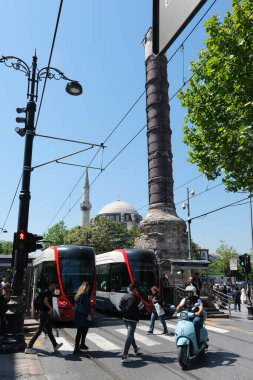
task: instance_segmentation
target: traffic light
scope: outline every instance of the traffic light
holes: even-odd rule
[[[250,273],[251,271],[251,266],[250,257],[249,255],[245,255],[245,273]]]
[[[244,270],[245,268],[245,257],[246,256],[242,255],[240,256],[239,257],[239,264]]]
[[[40,249],[43,247],[43,243],[38,243],[43,240],[43,236],[30,233],[28,233],[28,239],[27,252],[34,252],[38,249]]]
[[[22,230],[15,232],[14,235],[14,239],[13,246],[14,250],[17,249],[21,249],[23,250],[27,248],[28,238],[28,233]]]

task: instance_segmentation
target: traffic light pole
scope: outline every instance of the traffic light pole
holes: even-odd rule
[[[27,249],[25,244],[16,244],[14,265],[13,286],[13,294],[9,303],[9,309],[6,315],[6,339],[4,339],[5,350],[8,349],[18,351],[25,349],[25,340],[23,331],[24,321],[24,306],[23,302],[24,276],[27,260]],[[19,197],[19,207],[17,231],[24,231],[27,236],[30,199],[30,181],[31,173],[32,153],[34,134],[34,124],[36,108],[35,97],[36,74],[37,66],[37,57],[34,55],[32,66],[32,75],[30,79],[31,83],[30,89],[29,99],[26,110],[26,130],[24,156],[22,178],[22,185]]]
[[[4,63],[8,67],[24,72],[28,78],[28,91],[27,95],[28,101],[26,108],[17,109],[17,113],[26,112],[26,118],[17,118],[16,122],[25,122],[25,128],[16,128],[16,132],[21,136],[25,136],[25,141],[24,156],[22,178],[22,185],[19,197],[19,207],[17,231],[14,235],[14,271],[12,288],[13,292],[11,299],[8,304],[8,310],[5,315],[6,322],[4,339],[0,341],[0,352],[15,351],[19,351],[23,350],[25,346],[25,342],[23,330],[24,322],[24,311],[25,309],[23,301],[24,281],[24,276],[26,268],[29,249],[35,249],[40,246],[36,242],[42,238],[40,236],[28,233],[29,206],[30,204],[30,185],[33,142],[35,129],[34,125],[37,99],[38,95],[38,84],[40,80],[48,78],[57,80],[62,79],[68,81],[66,88],[67,93],[74,96],[78,96],[82,94],[83,90],[80,83],[65,76],[63,72],[53,67],[47,66],[37,71],[37,58],[35,53],[32,63],[32,67],[30,67],[21,59],[14,56],[4,56],[0,57],[0,63]]]

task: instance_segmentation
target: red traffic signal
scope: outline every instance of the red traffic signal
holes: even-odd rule
[[[27,237],[27,235],[24,231],[20,230],[22,231],[18,231],[17,234],[17,240],[20,241],[25,241]]]

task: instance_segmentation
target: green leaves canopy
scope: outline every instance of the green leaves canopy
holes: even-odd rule
[[[191,148],[189,161],[199,166],[200,170],[206,175],[209,180],[213,180],[222,175],[222,180],[228,191],[235,192],[239,190],[253,192],[253,127],[252,123],[253,118],[253,0],[233,0],[233,13],[227,12],[222,24],[216,15],[206,22],[205,27],[209,37],[206,41],[206,48],[201,51],[196,62],[191,62],[192,78],[189,82],[189,88],[184,92],[180,92],[179,97],[183,107],[187,108],[184,130],[184,142]]]

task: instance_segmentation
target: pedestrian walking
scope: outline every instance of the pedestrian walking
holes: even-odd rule
[[[40,321],[39,326],[37,330],[29,342],[25,351],[26,354],[33,354],[37,352],[32,348],[35,342],[43,331],[47,331],[48,336],[52,342],[55,353],[64,343],[58,343],[53,335],[51,321],[50,316],[53,310],[52,305],[52,295],[57,286],[56,282],[51,282],[46,290],[42,292],[40,299]]]
[[[236,312],[237,308],[237,306],[240,313],[241,311],[241,293],[239,287],[236,287],[234,294],[234,308]]]
[[[155,324],[155,321],[158,317],[163,327],[163,334],[168,334],[168,331],[165,320],[165,313],[162,307],[162,302],[161,298],[159,294],[159,289],[155,286],[154,285],[151,289],[152,297],[151,295],[152,311],[151,316],[150,325],[149,329],[147,333],[149,334],[153,334],[153,332]]]
[[[75,347],[73,353],[75,355],[80,353],[82,349],[89,350],[85,343],[86,336],[88,332],[91,322],[92,318],[90,313],[88,292],[90,287],[88,282],[83,282],[79,288],[74,298],[75,302],[75,310],[74,323],[77,330],[75,341]],[[81,345],[80,343],[81,340]]]
[[[122,311],[124,323],[127,330],[127,335],[121,362],[124,363],[130,362],[133,360],[127,356],[131,345],[133,345],[135,357],[140,353],[140,347],[138,347],[135,341],[134,335],[137,324],[139,320],[140,314],[141,312],[144,313],[146,312],[144,304],[141,300],[136,294],[137,289],[135,284],[131,283],[128,288],[128,294],[126,294],[121,298],[119,306],[121,311]]]
[[[246,292],[245,288],[242,288],[241,291],[241,302],[242,304],[246,304],[247,303],[247,299]]]

